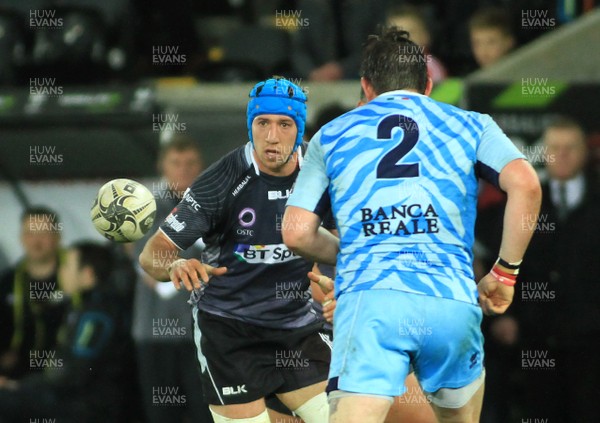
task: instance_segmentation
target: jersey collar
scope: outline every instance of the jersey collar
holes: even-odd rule
[[[260,174],[258,164],[255,159],[253,153],[253,147],[251,142],[248,142],[245,147],[245,157],[248,164],[252,164],[254,168],[256,176]]]
[[[405,90],[395,90],[386,92],[379,94],[376,98],[379,98],[384,96],[395,95],[407,95],[411,96],[428,97],[423,94],[418,93],[413,91]]]
[[[256,175],[260,174],[258,163],[256,161],[253,152],[253,147],[251,142],[248,142],[245,147],[245,157],[248,164],[252,164],[254,168]],[[300,169],[303,164],[303,145],[301,145],[297,148],[298,158],[298,163]]]

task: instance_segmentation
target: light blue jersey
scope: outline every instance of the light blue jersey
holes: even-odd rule
[[[477,180],[480,175],[497,186],[499,173],[510,161],[524,157],[489,116],[460,109],[409,91],[394,91],[380,95],[369,103],[347,113],[324,126],[312,139],[293,192],[287,204],[317,212],[330,199],[341,242],[337,263],[336,294],[369,289],[391,289],[451,299],[476,304],[477,295],[472,266],[472,250],[478,185]]]

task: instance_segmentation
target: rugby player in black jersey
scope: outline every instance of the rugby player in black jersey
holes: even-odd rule
[[[251,91],[247,111],[247,120],[250,142],[230,152],[204,172],[185,193],[182,200],[146,245],[140,257],[141,266],[156,280],[171,281],[178,287],[192,291],[195,338],[205,394],[215,422],[269,423],[264,397],[274,393],[286,406],[307,423],[322,423],[328,420],[328,406],[324,391],[330,358],[330,340],[322,330],[324,320],[311,306],[310,282],[306,275],[313,265],[291,252],[284,244],[281,235],[281,224],[286,202],[302,161],[302,139],[306,117],[306,97],[301,88],[287,80],[276,77],[257,84]],[[200,237],[207,246],[202,259],[179,259],[176,253],[191,246]],[[172,257],[168,266],[155,266],[155,257]],[[328,210],[328,203],[321,210],[323,217]],[[291,357],[296,365],[288,366]]]

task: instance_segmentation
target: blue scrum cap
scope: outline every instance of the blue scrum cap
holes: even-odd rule
[[[284,78],[280,77],[273,77],[273,78],[257,83],[253,88],[249,94],[250,100],[247,107],[247,123],[249,138],[253,143],[252,132],[252,123],[255,117],[262,114],[280,114],[288,116],[294,119],[298,130],[294,150],[301,144],[305,128],[306,116],[306,104],[307,98],[305,93],[299,86]]]

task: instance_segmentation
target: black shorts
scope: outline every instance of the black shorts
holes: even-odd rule
[[[301,329],[285,330],[267,328],[249,324],[233,319],[221,317],[199,310],[194,335],[198,352],[205,401],[209,404],[220,405],[248,403],[272,394],[290,392],[313,384],[327,380],[331,355],[331,342],[329,334],[322,329],[322,324],[312,325]]]

